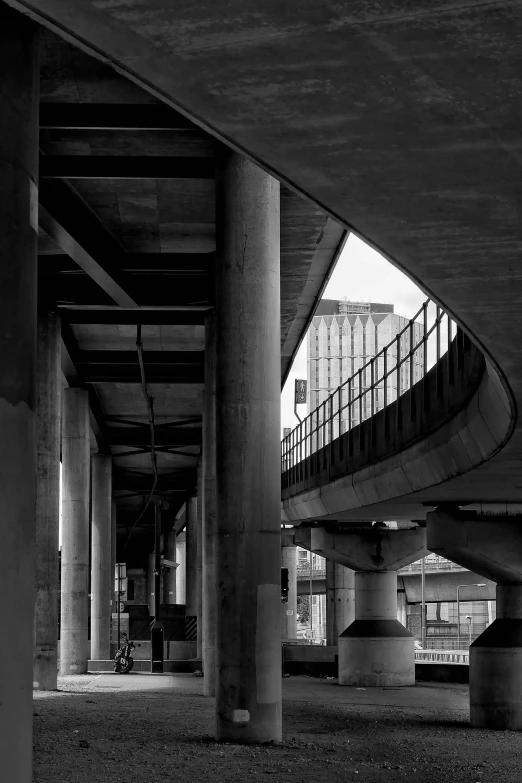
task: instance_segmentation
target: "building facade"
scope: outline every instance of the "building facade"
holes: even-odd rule
[[[385,364],[384,356],[380,357],[374,370],[375,392],[373,396],[373,413],[384,407],[385,397],[388,404],[397,398],[398,382],[402,393],[422,377],[424,366],[424,348],[419,346],[412,361],[401,362],[400,375],[397,371],[397,356],[404,357],[409,353],[411,344],[416,345],[422,337],[422,326],[416,322],[409,328],[409,320],[394,313],[394,306],[390,304],[354,302],[343,300],[322,300],[311,323],[307,338],[308,411],[313,411],[326,400],[333,391],[352,377],[352,382],[344,387],[340,395],[342,431],[347,431],[349,417],[348,400],[352,400],[350,423],[352,427],[372,415],[372,396],[368,391],[372,385],[371,368],[364,366],[404,330],[402,335],[386,353],[386,389],[384,380]],[[335,398],[334,405],[337,411],[339,398]],[[338,430],[338,417],[335,426]]]

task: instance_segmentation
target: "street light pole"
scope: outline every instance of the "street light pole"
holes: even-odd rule
[[[485,583],[474,583],[472,584],[462,584],[457,586],[457,635],[458,649],[460,649],[460,604],[459,591],[461,587],[469,587],[476,586],[481,587],[485,587],[488,585]],[[470,645],[471,643],[471,636],[470,638]]]

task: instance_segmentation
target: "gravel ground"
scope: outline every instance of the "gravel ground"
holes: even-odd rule
[[[213,701],[200,696],[201,682],[188,675],[171,678],[89,676],[60,678],[59,692],[34,694],[34,782],[121,783],[183,781],[190,783],[241,783],[254,780],[330,783],[343,780],[376,783],[404,780],[421,783],[522,783],[522,734],[473,730],[468,727],[467,687],[423,684],[407,689],[355,689],[338,687],[333,683],[298,677],[284,681],[284,738],[281,746],[248,746],[216,744],[213,740]]]

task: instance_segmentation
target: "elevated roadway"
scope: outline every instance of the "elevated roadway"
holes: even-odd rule
[[[492,438],[470,469],[451,476],[438,476],[418,493],[401,490],[402,501],[391,495],[364,504],[369,517],[419,517],[426,502],[467,501],[494,503],[522,503],[521,465],[522,445],[517,409],[522,391],[520,348],[521,313],[518,302],[520,241],[519,67],[522,9],[518,3],[399,3],[380,8],[358,2],[345,6],[295,2],[263,6],[253,2],[198,4],[123,0],[115,4],[72,0],[10,0],[13,5],[116,69],[155,97],[175,107],[209,133],[244,152],[341,223],[369,241],[447,309],[487,356],[505,395],[503,408],[495,408]]]

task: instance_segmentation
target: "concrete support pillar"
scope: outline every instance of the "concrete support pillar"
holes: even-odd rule
[[[39,313],[37,338],[36,415],[36,501],[35,616],[34,631],[35,635],[33,687],[42,690],[57,690],[57,652],[58,630],[60,476],[61,373],[61,352],[60,317],[55,313],[45,310]]]
[[[91,580],[91,660],[109,660],[110,654],[111,599],[113,590],[113,580],[111,570],[112,536],[112,459],[111,455],[95,454],[92,458],[92,507]]]
[[[281,549],[281,568],[288,568],[288,601],[281,604],[282,623],[281,624],[281,634],[283,640],[297,640],[297,546],[283,546]]]
[[[470,648],[470,722],[473,727],[517,731],[522,731],[522,584],[510,585],[498,584],[496,590],[497,618],[475,641]]]
[[[176,571],[176,604],[186,604],[186,533],[184,532],[176,535],[176,561],[178,564]]]
[[[186,591],[185,595],[186,601],[186,617],[197,617],[198,607],[197,583],[197,497],[194,496],[187,501],[186,508]]]
[[[338,645],[339,667],[339,684],[366,687],[399,685],[397,686],[415,685],[414,638],[397,620],[397,571],[368,571],[355,573],[355,621],[340,635]]]
[[[216,319],[214,314],[205,317],[205,384],[203,422],[203,469],[202,558],[203,573],[202,580],[202,666],[204,674],[204,695],[215,696],[216,684],[216,662],[215,657],[217,606],[216,549],[217,528],[216,505],[216,410],[215,406],[216,384],[216,370],[215,366],[216,356]]]
[[[339,635],[355,620],[355,571],[327,559],[326,564],[326,631],[327,645],[337,646]]]
[[[224,150],[217,164],[217,295],[216,376],[217,554],[218,605],[216,658],[217,664],[216,704],[217,714],[216,739],[258,743],[281,740],[280,555],[280,239],[279,182],[237,153]]]
[[[117,562],[117,509],[116,502],[113,500],[111,504],[111,613],[117,612],[117,598],[115,586],[116,584],[115,573],[115,567]]]
[[[0,434],[0,571],[2,582],[2,664],[0,668],[0,743],[1,777],[11,783],[29,783],[32,779],[32,706],[34,610],[35,462],[36,294],[38,143],[38,53],[37,26],[1,2],[0,7],[0,221]]]
[[[168,568],[163,575],[163,604],[176,604],[176,568]],[[163,551],[165,559],[176,562],[176,538],[174,530],[172,526],[164,532],[164,542]]]
[[[87,672],[88,650],[89,513],[90,463],[89,423],[89,408],[87,390],[69,387],[63,393],[62,444],[62,536],[60,674],[78,674]]]
[[[155,577],[154,573],[155,567],[155,554],[153,552],[148,555],[146,580],[147,588],[147,602],[150,616],[153,617],[155,613]]]
[[[197,484],[198,488],[197,507],[197,524],[196,528],[197,534],[197,540],[196,544],[197,548],[196,563],[196,590],[197,644],[197,659],[202,661],[202,595],[203,591],[202,580],[203,576],[202,561],[202,549],[203,499],[203,474],[202,463],[200,459],[198,467],[198,477]]]
[[[407,629],[407,608],[406,593],[404,589],[397,591],[397,618],[400,623]]]
[[[469,647],[470,723],[475,728],[522,731],[522,516],[483,515],[446,507],[427,514],[428,544],[431,550],[482,576],[497,582],[497,617]]]

